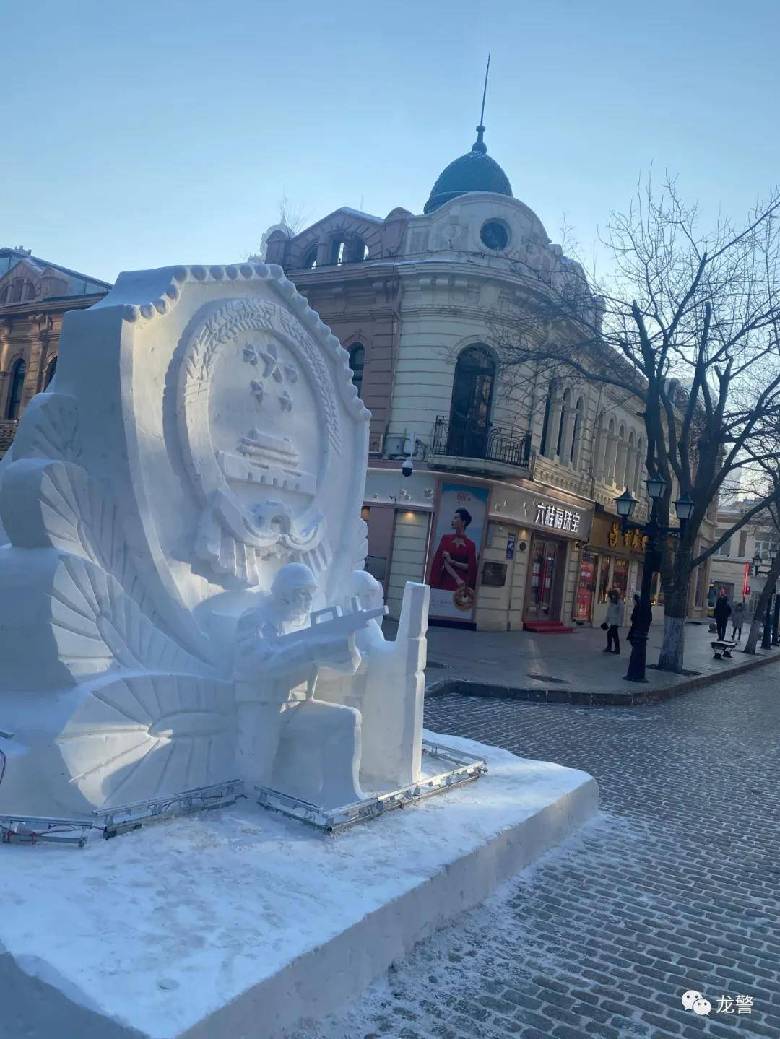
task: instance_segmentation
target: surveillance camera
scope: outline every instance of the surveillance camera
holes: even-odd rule
[[[411,457],[407,457],[403,462],[401,468],[402,476],[406,478],[410,477],[413,473],[413,463]]]

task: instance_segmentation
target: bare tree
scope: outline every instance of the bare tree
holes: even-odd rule
[[[304,208],[292,204],[284,193],[279,200],[279,216],[277,222],[266,229],[262,234],[258,250],[248,256],[248,261],[262,262],[265,254],[266,243],[269,236],[274,230],[283,230],[290,238],[299,233],[306,224],[306,216]]]
[[[664,637],[658,668],[680,672],[683,666],[685,621],[691,575],[720,545],[767,506],[761,499],[711,545],[701,545],[701,530],[726,478],[747,466],[780,461],[780,441],[762,440],[761,450],[752,450],[758,431],[780,415],[780,297],[778,279],[780,193],[754,208],[740,228],[721,217],[711,231],[700,231],[697,209],[682,202],[674,182],[667,180],[659,190],[649,182],[641,186],[628,213],[613,215],[604,242],[614,267],[607,281],[587,280],[581,265],[560,256],[559,261],[536,266],[518,257],[515,261],[525,287],[512,315],[505,311],[497,321],[496,336],[505,369],[532,370],[547,380],[560,378],[602,384],[606,394],[634,402],[644,423],[647,443],[645,463],[648,474],[662,477],[667,488],[656,509],[656,522],[669,527],[673,488],[694,501],[692,514],[678,538],[664,543],[660,567],[664,592]]]
[[[769,417],[768,421],[764,421],[747,449],[753,469],[753,492],[759,491],[757,497],[766,503],[765,509],[754,517],[754,521],[751,525],[755,533],[771,530],[780,542],[780,468],[773,453],[780,438],[778,423],[775,417]],[[780,550],[771,558],[762,590],[757,600],[744,652],[755,655],[757,645],[776,584],[780,577]]]
[[[757,600],[744,652],[748,654],[755,654],[757,643],[762,631],[762,626],[765,621],[767,608],[770,602],[776,583],[780,577],[780,552],[773,557],[766,577],[764,586]]]

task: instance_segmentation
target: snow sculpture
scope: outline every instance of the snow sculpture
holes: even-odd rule
[[[347,353],[276,266],[247,265],[124,273],[100,304],[66,317],[56,378],[28,407],[0,475],[0,749],[5,768],[0,787],[0,814],[78,817],[240,779],[328,807],[360,799],[363,785],[415,782],[419,776],[427,587],[409,586],[397,642],[386,643],[379,627],[381,589],[360,568],[367,548],[361,518],[369,418],[351,383]]]

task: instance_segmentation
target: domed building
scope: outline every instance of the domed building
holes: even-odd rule
[[[606,613],[607,590],[617,586],[628,603],[641,578],[641,541],[620,534],[613,500],[626,486],[643,499],[644,428],[641,417],[595,385],[567,385],[527,366],[509,369],[502,363],[506,338],[537,335],[525,317],[530,294],[552,278],[585,276],[549,238],[539,217],[513,194],[509,177],[487,151],[483,124],[470,151],[448,163],[435,180],[420,214],[396,207],[385,218],[343,207],[295,235],[278,228],[267,237],[265,260],[280,265],[348,350],[355,387],[372,414],[364,518],[368,521],[369,551],[367,567],[383,583],[391,614],[397,616],[406,580],[427,580],[431,585],[431,621],[495,630],[571,631],[574,624],[599,624]],[[706,574],[699,612],[706,609]]]
[[[471,192],[487,192],[512,197],[511,185],[508,178],[499,164],[488,155],[484,139],[485,126],[481,125],[477,128],[477,139],[473,145],[471,151],[461,156],[449,164],[436,180],[424,209],[425,214],[432,212],[452,199]]]

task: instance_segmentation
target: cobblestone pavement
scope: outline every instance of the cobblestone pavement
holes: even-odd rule
[[[346,1012],[300,1033],[297,1039],[489,1039],[513,1035],[529,1039],[664,1039],[677,1036],[780,1037],[780,666],[770,665],[743,678],[727,680],[678,700],[640,708],[586,708],[451,696],[429,699],[425,722],[430,729],[469,736],[522,754],[585,769],[596,777],[601,789],[603,816],[506,885],[488,902],[424,942]],[[703,992],[713,1005],[709,1017],[699,1016],[681,1006],[681,994],[690,988]],[[718,1012],[722,997],[753,996],[753,1013]]]

